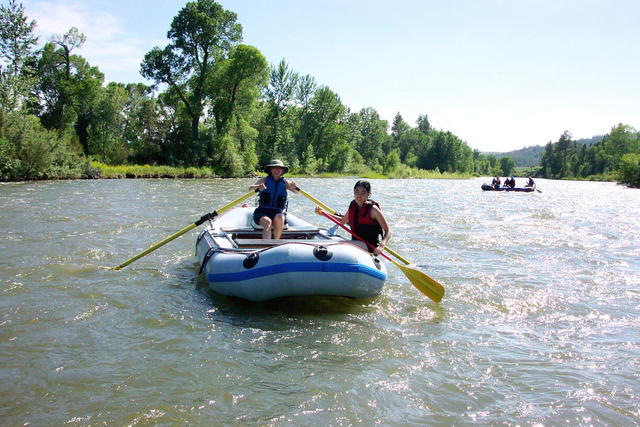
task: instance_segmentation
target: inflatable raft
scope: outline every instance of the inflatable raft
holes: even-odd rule
[[[237,297],[253,301],[263,301],[276,298],[294,296],[339,296],[359,298],[376,296],[380,293],[387,278],[386,267],[379,259],[349,240],[318,227],[290,213],[287,214],[287,224],[281,239],[262,239],[259,227],[252,223],[253,207],[242,207],[233,209],[212,221],[199,235],[196,244],[196,252],[201,268],[211,290],[224,295]]]
[[[535,191],[535,187],[513,187],[515,188],[507,187],[503,187],[495,188],[492,186],[488,184],[484,183],[481,187],[483,191],[505,191],[510,192],[508,191],[521,192],[531,192]]]

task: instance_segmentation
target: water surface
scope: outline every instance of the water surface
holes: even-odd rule
[[[375,299],[300,298],[255,304],[208,293],[194,257],[196,229],[119,271],[109,269],[246,192],[253,180],[111,180],[0,184],[0,418],[2,425],[173,425],[263,424],[268,425],[440,425],[500,424],[509,425],[640,425],[640,192],[608,183],[538,181],[541,193],[499,193],[479,191],[482,180],[373,180],[373,190],[394,230],[391,247],[446,286],[446,297],[438,305],[419,293],[396,267],[388,263],[390,276],[382,294]],[[346,211],[355,179],[297,179],[300,186],[335,209]],[[302,196],[292,196],[289,210],[320,225],[329,226],[328,220],[313,214],[313,204]]]

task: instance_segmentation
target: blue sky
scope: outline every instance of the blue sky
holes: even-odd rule
[[[420,114],[427,114],[433,127],[451,131],[480,151],[507,151],[557,140],[566,129],[577,139],[607,133],[619,122],[640,128],[640,24],[640,0],[397,0],[393,1],[283,0],[218,0],[226,8],[235,12],[244,29],[244,43],[256,46],[273,65],[284,59],[295,72],[312,75],[318,83],[330,87],[352,111],[371,106],[390,122],[398,111],[412,127]],[[23,0],[27,15],[37,21],[42,44],[53,34],[62,34],[74,25],[87,36],[87,44],[77,52],[104,72],[108,81],[144,82],[138,71],[143,55],[154,46],[165,46],[168,25],[186,1],[168,0],[58,0]]]

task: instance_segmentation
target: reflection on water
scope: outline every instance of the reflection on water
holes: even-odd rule
[[[118,272],[109,269],[242,194],[253,180],[117,180],[0,184],[0,384],[0,417],[6,425],[184,424],[211,425],[252,423],[281,425],[416,424],[509,424],[627,425],[640,423],[640,321],[638,315],[640,296],[640,192],[607,183],[538,181],[542,193],[483,193],[478,179],[461,181],[411,180],[373,180],[373,191],[394,228],[393,248],[446,286],[446,297],[437,305],[418,292],[397,268],[389,265],[389,279],[381,296],[363,301],[340,298],[289,298],[258,304],[209,293],[193,254],[196,231],[190,232]],[[302,188],[337,210],[346,210],[354,179],[296,179]],[[328,226],[305,197],[293,196],[289,210],[321,225]]]

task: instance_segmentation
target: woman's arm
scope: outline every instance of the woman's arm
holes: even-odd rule
[[[297,184],[293,181],[291,180],[285,179],[285,183],[288,190],[293,192],[297,194],[299,191]]]
[[[250,190],[254,190],[259,189],[257,190],[262,191],[266,189],[265,182],[265,178],[261,178],[254,184],[250,186],[249,187]]]
[[[324,211],[323,210],[320,206],[316,206],[315,209],[315,213],[322,216],[322,212],[324,212],[335,220],[340,222],[343,226],[344,225],[348,223],[348,216],[346,215],[338,215],[334,214]]]
[[[384,234],[382,239],[379,244],[374,251],[374,255],[379,255],[382,251],[386,245],[392,235],[392,231],[388,224],[384,215],[378,207],[374,205],[371,211],[371,217],[376,220],[383,230]]]

